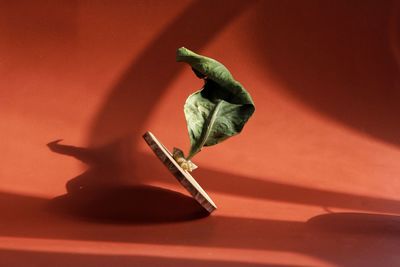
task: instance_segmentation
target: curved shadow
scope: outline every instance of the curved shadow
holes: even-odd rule
[[[175,50],[182,46],[186,46],[198,52],[225,27],[235,18],[252,5],[256,1],[220,1],[204,0],[193,2],[175,19],[164,29],[158,35],[132,63],[114,86],[110,89],[110,93],[94,119],[92,125],[88,140],[90,146],[96,146],[110,143],[122,136],[129,135],[135,137],[141,136],[140,127],[147,119],[148,115],[164,92],[166,87],[170,84],[184,66],[175,62]]]
[[[399,98],[400,94],[399,72],[395,57],[391,50],[390,23],[394,1],[377,2],[372,0],[359,2],[355,1],[351,2],[343,0],[331,2],[317,1],[295,1],[285,0],[278,3],[274,1],[263,1],[258,7],[252,22],[255,27],[249,27],[249,34],[255,42],[250,43],[261,63],[260,67],[266,66],[291,94],[320,113],[360,132],[398,146],[400,142],[400,125],[398,121],[400,114]]]
[[[95,187],[85,188],[56,198],[51,201],[49,207],[51,211],[61,214],[70,215],[97,222],[120,223],[135,223],[140,224],[177,222],[197,219],[206,217],[208,214],[194,199],[177,192],[153,186],[121,186],[117,187]]]

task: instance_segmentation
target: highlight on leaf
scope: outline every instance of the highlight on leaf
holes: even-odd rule
[[[215,145],[241,132],[244,126],[255,110],[254,103],[250,95],[240,83],[235,80],[227,68],[222,64],[214,59],[197,54],[183,47],[177,50],[176,60],[179,62],[184,62],[190,65],[195,75],[204,80],[204,86],[198,91],[192,94],[188,97],[184,106],[184,111],[190,139],[191,146],[187,157],[185,157],[182,151],[178,149],[174,151],[174,157],[184,170],[190,171],[194,168],[189,167],[192,163],[190,160],[206,146],[210,146]]]

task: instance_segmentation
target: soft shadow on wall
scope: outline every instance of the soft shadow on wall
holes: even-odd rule
[[[161,31],[139,56],[132,63],[125,71],[116,84],[110,89],[110,93],[94,119],[88,138],[90,146],[103,145],[128,134],[137,138],[142,135],[140,131],[141,127],[165,90],[184,66],[175,62],[175,50],[184,45],[196,51],[200,51],[222,30],[237,17],[253,5],[257,1],[228,1],[207,1],[195,1],[191,4],[173,21],[167,27]]]
[[[400,114],[400,71],[396,52],[400,51],[400,29],[394,25],[400,24],[400,5],[396,5],[395,1],[328,1],[284,1],[263,1],[258,7],[252,22],[253,27],[249,27],[248,37],[258,57],[279,80],[284,83],[291,94],[320,113],[361,132],[395,145],[400,146],[400,125],[398,121]]]

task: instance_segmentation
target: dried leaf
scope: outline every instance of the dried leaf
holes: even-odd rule
[[[205,83],[203,88],[189,96],[185,103],[184,110],[188,128],[191,146],[187,159],[191,159],[196,154],[205,146],[211,146],[219,143],[234,135],[240,133],[246,123],[255,110],[255,106],[251,97],[241,84],[235,80],[227,68],[216,60],[196,54],[188,49],[182,47],[177,50],[177,61],[188,63],[192,68],[197,77],[204,79]]]

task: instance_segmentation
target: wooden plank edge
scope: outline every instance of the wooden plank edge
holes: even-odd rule
[[[143,136],[143,137],[146,142],[150,147],[154,153],[174,176],[178,181],[190,194],[198,203],[210,213],[212,213],[217,207],[213,201],[197,182],[191,175],[190,173],[182,169],[176,162],[173,158],[172,155],[165,147],[151,132],[147,131]]]

